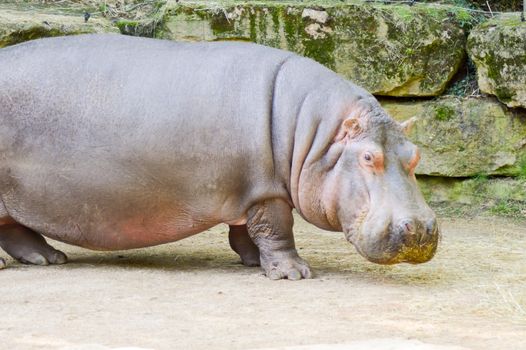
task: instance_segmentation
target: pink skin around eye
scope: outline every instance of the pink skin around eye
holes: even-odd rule
[[[381,173],[384,171],[384,157],[383,153],[379,152],[377,152],[374,154],[373,163],[375,165],[373,165],[376,172]]]
[[[382,153],[380,152],[365,152],[362,156],[362,163],[365,168],[372,168],[375,174],[379,174],[383,173],[384,169],[384,157]]]

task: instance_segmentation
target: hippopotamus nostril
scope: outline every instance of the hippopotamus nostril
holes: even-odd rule
[[[395,228],[396,226],[396,232],[399,238],[403,244],[407,247],[411,247],[419,245],[420,238],[418,235],[418,223],[411,219],[402,219],[396,223]]]
[[[410,219],[403,219],[398,223],[397,227],[400,233],[404,235],[417,233],[416,232],[416,226],[414,221]]]

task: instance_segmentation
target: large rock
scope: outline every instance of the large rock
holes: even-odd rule
[[[426,200],[433,208],[441,213],[450,214],[480,214],[486,212],[505,216],[526,217],[526,178],[490,178],[482,176],[466,179],[462,179],[439,177],[432,177],[424,176],[418,178],[419,186]]]
[[[23,10],[16,9],[9,5],[0,5],[0,48],[30,40],[45,37],[68,35],[90,33],[113,32],[117,33],[120,31],[107,20],[102,18],[91,18],[86,24],[85,22],[82,13],[75,14],[69,13],[51,13],[44,11],[36,11],[31,9]]]
[[[219,5],[209,2],[182,2],[169,2],[163,23],[157,30],[156,37],[182,41],[213,40],[238,40],[249,41],[289,50],[314,59],[348,78],[377,95],[398,96],[439,96],[464,60],[465,34],[460,23],[470,22],[471,17],[467,11],[442,6],[424,5],[385,5],[361,3],[319,2],[320,6],[301,3],[282,3],[278,2]]]
[[[418,145],[422,152],[422,159],[416,170],[416,174],[453,177],[462,177],[479,175],[503,175],[516,176],[522,174],[526,177],[526,113],[508,109],[492,98],[471,98],[463,99],[452,97],[447,97],[430,101],[404,102],[385,100],[381,102],[386,111],[396,119],[400,121],[416,116],[417,120],[409,135],[410,139]]]
[[[480,25],[471,32],[468,41],[468,51],[477,68],[478,82],[482,92],[494,95],[509,107],[521,107],[526,108],[526,22],[521,22],[519,14],[515,14],[491,20]]]

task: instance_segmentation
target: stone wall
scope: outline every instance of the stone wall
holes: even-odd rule
[[[238,40],[254,42],[291,51],[312,58],[367,89],[377,96],[386,110],[398,121],[417,116],[417,121],[409,136],[422,150],[422,160],[417,170],[426,197],[434,204],[445,203],[484,207],[506,214],[526,215],[526,23],[521,22],[519,12],[485,20],[480,15],[458,7],[441,4],[387,5],[382,3],[353,0],[265,1],[212,1],[160,0],[148,3],[148,7],[132,5],[125,7],[119,2],[88,0],[63,1],[57,6],[35,6],[39,1],[13,0],[13,3],[0,3],[0,47],[40,37],[100,32],[117,32],[172,40],[193,41]],[[511,0],[506,6],[502,1],[494,10],[516,9],[518,4]],[[84,12],[91,12],[89,20],[85,21]]]

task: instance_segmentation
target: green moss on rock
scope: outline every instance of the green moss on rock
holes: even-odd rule
[[[454,117],[455,113],[455,111],[452,107],[445,105],[439,105],[435,107],[435,119],[442,121],[447,121]]]

